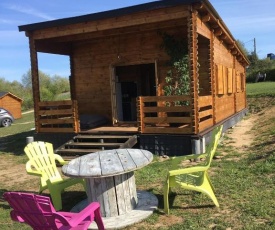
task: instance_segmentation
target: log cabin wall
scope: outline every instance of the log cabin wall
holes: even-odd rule
[[[22,101],[20,98],[15,97],[9,93],[7,94],[1,98],[0,99],[0,107],[4,107],[3,108],[8,110],[13,116],[16,120],[17,119],[22,117],[22,113],[21,109]]]
[[[149,26],[141,27],[133,33],[130,28],[121,29],[118,31],[113,31],[116,35],[101,37],[86,41],[75,42],[73,46],[72,67],[74,79],[74,90],[80,114],[99,114],[107,116],[110,120],[112,119],[111,90],[110,80],[111,72],[110,67],[146,64],[154,64],[157,62],[158,86],[156,89],[156,95],[163,95],[162,88],[165,83],[165,79],[167,71],[167,62],[170,58],[161,47],[162,39],[160,32],[164,32],[172,35],[178,38],[183,38],[187,39],[187,27],[186,20],[182,19],[161,23],[154,23]],[[128,78],[131,78],[132,73],[129,73]],[[134,67],[128,70],[134,70]],[[171,24],[176,26],[170,27]],[[167,28],[168,23],[169,27]]]
[[[246,108],[245,83],[245,67],[239,62],[237,58],[219,36],[222,34],[220,30],[216,30],[208,23],[209,19],[198,14],[197,21],[198,43],[198,52],[199,74],[199,97],[213,94],[213,100],[212,105],[214,109],[213,112],[213,120],[215,124],[229,117]]]
[[[216,104],[215,110],[216,122],[222,121],[222,120],[227,118],[235,113],[234,104],[234,94],[233,93],[229,93],[227,88],[228,68],[234,69],[234,58],[219,39],[215,38],[214,41],[214,59],[215,71],[214,76],[216,79],[216,86],[215,84],[217,94],[215,96],[215,106]]]
[[[216,111],[215,109],[216,122],[221,121],[229,117],[238,112],[246,107],[245,98],[245,69],[237,60],[224,44],[220,40],[216,38],[214,41],[214,69],[215,67],[214,76],[216,81],[215,88],[216,86],[215,105]]]
[[[246,84],[245,86],[246,78],[246,70],[236,59],[235,64],[235,77],[237,84],[236,82],[235,104],[235,109],[237,113],[247,106],[246,99]]]

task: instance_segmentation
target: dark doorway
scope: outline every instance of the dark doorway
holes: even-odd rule
[[[119,121],[124,121],[128,122],[137,121],[136,97],[141,96],[156,96],[155,65],[153,64],[140,64],[142,65],[118,66],[116,67],[117,87],[117,93],[118,117]]]

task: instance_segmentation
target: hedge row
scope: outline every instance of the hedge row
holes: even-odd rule
[[[268,70],[264,72],[261,73],[266,73],[266,81],[275,81],[275,69],[271,69],[269,70]],[[258,73],[258,71],[253,71],[255,72],[252,72],[248,74],[247,75],[246,82],[255,82],[256,77]]]

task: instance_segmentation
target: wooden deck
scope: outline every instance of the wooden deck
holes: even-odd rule
[[[126,126],[127,125],[123,126],[103,126],[87,130],[83,131],[85,130],[80,131],[80,134],[100,134],[104,133],[113,134],[137,134],[138,132],[138,127]]]

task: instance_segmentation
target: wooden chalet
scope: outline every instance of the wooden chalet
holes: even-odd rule
[[[22,112],[21,108],[22,106],[23,100],[15,95],[9,92],[0,92],[0,107],[7,109],[13,116],[16,120],[17,119],[22,117]]]
[[[67,143],[72,145],[79,136],[93,139],[95,134],[124,135],[125,141],[132,144],[136,142],[126,136],[129,134],[136,136],[139,147],[150,150],[157,154],[180,155],[190,151],[197,153],[202,151],[214,126],[224,123],[225,130],[238,122],[246,114],[246,92],[245,79],[248,60],[225,24],[208,0],[163,0],[109,11],[19,26],[19,31],[24,31],[29,39],[35,118],[35,126],[37,133],[75,133],[76,137]],[[38,57],[38,52],[61,55],[67,55],[70,59],[70,76],[71,100],[65,101],[41,101],[39,92]],[[162,47],[163,41],[161,34],[167,34],[177,39],[187,40],[190,92],[184,95],[174,95],[166,96],[164,90],[170,57]],[[99,127],[82,130],[79,122],[80,116],[103,116],[107,121]],[[85,141],[81,144],[86,147],[86,153],[93,150]],[[77,152],[76,147],[71,147],[71,151]],[[121,147],[131,145],[116,145]],[[107,148],[107,144],[100,147]]]

